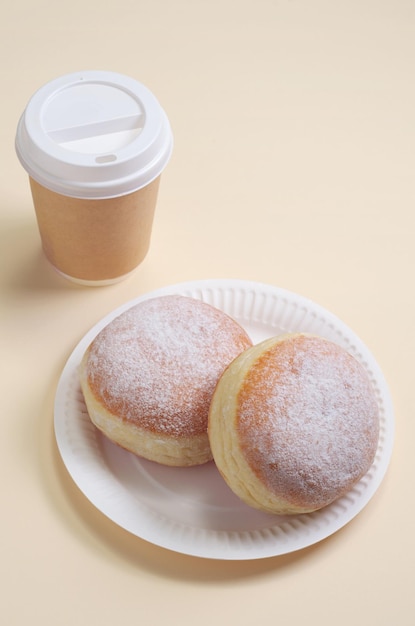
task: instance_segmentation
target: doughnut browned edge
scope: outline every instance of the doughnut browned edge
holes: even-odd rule
[[[165,465],[186,466],[201,464],[212,459],[207,432],[208,409],[217,381],[229,363],[252,343],[244,329],[233,319],[217,308],[194,298],[178,295],[166,295],[142,301],[118,316],[99,332],[86,351],[79,368],[79,378],[89,417],[95,425],[108,439],[139,456]]]
[[[273,514],[296,514],[310,512],[320,509],[347,493],[368,471],[374,460],[379,438],[379,409],[374,390],[366,370],[353,356],[340,346],[323,338],[305,333],[289,333],[268,339],[250,348],[233,361],[223,374],[217,386],[210,407],[208,429],[211,448],[216,465],[227,483],[237,496],[250,506]]]

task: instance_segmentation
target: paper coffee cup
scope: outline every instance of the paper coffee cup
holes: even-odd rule
[[[74,281],[86,284],[107,284],[123,279],[139,265],[148,252],[160,178],[172,152],[173,139],[167,116],[154,96],[145,86],[131,78],[112,72],[88,71],[63,76],[45,85],[32,96],[19,122],[16,135],[16,151],[19,159],[28,174],[43,249],[47,258],[58,271]]]

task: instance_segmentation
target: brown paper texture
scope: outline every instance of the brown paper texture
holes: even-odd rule
[[[114,279],[130,272],[138,266],[148,252],[160,177],[145,187],[128,195],[107,199],[78,199],[58,194],[42,186],[30,177],[30,183],[43,249],[46,256],[55,268],[70,277],[88,281],[102,281]]]

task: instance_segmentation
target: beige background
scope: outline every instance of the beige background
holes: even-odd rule
[[[415,309],[414,282],[415,4],[412,0],[128,0],[53,2],[49,0],[18,0],[2,4],[0,26],[1,114],[0,166],[1,336],[2,423],[0,440],[2,621],[9,626],[35,623],[62,626],[90,624],[253,624],[259,617],[266,623],[401,626],[414,624],[414,394]],[[87,330],[116,306],[147,291],[176,282],[205,278],[245,278],[273,284],[309,297],[341,317],[369,346],[387,378],[396,411],[396,436],[393,456],[386,478],[370,503],[354,521],[321,544],[284,557],[235,563],[192,558],[160,549],[124,532],[98,512],[77,489],[60,462],[53,435],[53,402],[57,382],[67,357]],[[110,69],[136,77],[154,92],[168,113],[175,135],[175,153],[163,177],[150,254],[130,280],[107,288],[80,288],[63,281],[42,257],[27,178],[14,155],[14,136],[18,118],[32,93],[51,78],[80,69]]]

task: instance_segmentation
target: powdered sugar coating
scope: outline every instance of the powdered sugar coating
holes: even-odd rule
[[[253,364],[239,392],[237,422],[240,444],[250,467],[271,492],[292,504],[313,509],[325,506],[345,493],[367,472],[373,461],[377,446],[379,431],[378,406],[368,376],[358,361],[339,346],[322,338],[305,335],[293,335],[270,348]]]
[[[144,300],[120,315],[100,332],[90,346],[86,368],[88,383],[97,399],[113,414],[146,430],[176,437],[187,437],[206,432],[210,400],[219,377],[230,362],[244,350],[252,344],[246,332],[230,317],[212,306],[195,299],[177,295],[173,295]]]

